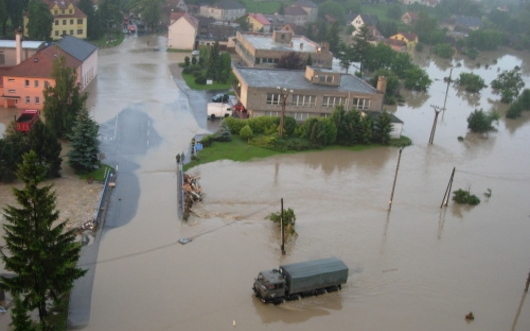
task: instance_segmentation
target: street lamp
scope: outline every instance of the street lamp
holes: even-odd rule
[[[282,108],[280,120],[279,137],[283,137],[284,127],[284,120],[286,103],[288,94],[293,92],[293,90],[287,90],[287,88],[282,88],[278,86],[277,85],[277,89],[280,91],[282,106]]]

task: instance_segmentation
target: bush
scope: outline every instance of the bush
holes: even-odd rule
[[[253,133],[252,130],[248,124],[247,124],[240,130],[239,134],[242,139],[247,140],[248,140],[253,137]]]
[[[223,120],[223,123],[227,125],[229,129],[232,134],[239,134],[239,133],[244,126],[247,125],[247,120],[233,117],[228,117]],[[257,130],[253,130],[254,133]]]
[[[472,132],[483,133],[497,130],[492,126],[493,121],[497,121],[499,117],[496,112],[487,113],[482,110],[476,110],[469,115],[467,119],[468,127]]]
[[[213,139],[216,141],[224,142],[228,142],[232,140],[231,135],[230,129],[226,122],[227,121],[223,121],[218,129],[213,135]]]
[[[434,53],[439,56],[447,59],[452,58],[455,52],[454,48],[449,44],[443,43],[442,44],[438,44],[434,46]]]
[[[195,78],[195,83],[201,85],[205,85],[206,83],[206,79],[205,77],[201,75],[201,76]]]
[[[476,196],[467,191],[460,189],[458,190],[453,192],[453,196],[452,200],[460,204],[478,205],[480,203],[480,199]]]
[[[210,134],[205,136],[199,141],[204,147],[208,147],[211,146],[211,145],[214,140],[214,136]]]

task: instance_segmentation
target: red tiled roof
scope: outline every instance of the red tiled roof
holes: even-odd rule
[[[18,65],[7,71],[3,76],[16,77],[48,78],[51,78],[53,62],[57,56],[64,56],[66,59],[66,66],[73,68],[81,67],[82,62],[76,59],[56,46],[52,45],[39,52]]]
[[[249,13],[248,16],[251,17],[252,17],[259,22],[264,25],[271,25],[271,23],[263,14],[259,13]]]
[[[77,7],[75,3],[70,0],[41,0],[44,2],[50,7],[50,11],[56,4],[60,9],[68,9],[68,5],[72,4],[74,8],[73,14],[66,13],[64,14],[60,14],[56,15],[52,12],[53,17],[61,17],[82,18],[86,18],[87,16],[82,10]]]

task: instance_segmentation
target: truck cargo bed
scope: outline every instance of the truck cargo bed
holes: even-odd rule
[[[339,259],[333,257],[324,259],[285,265],[280,266],[280,270],[285,276],[290,294],[300,293],[333,286],[338,286],[347,282],[349,268]]]

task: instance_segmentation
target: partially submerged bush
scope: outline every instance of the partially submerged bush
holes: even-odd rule
[[[480,199],[476,196],[467,191],[460,189],[458,190],[453,192],[453,196],[452,200],[460,204],[478,205],[480,203]]]

